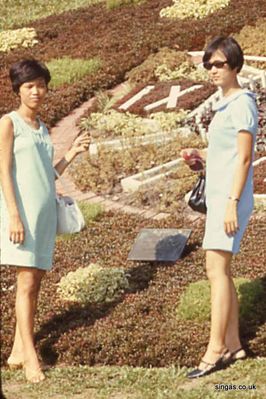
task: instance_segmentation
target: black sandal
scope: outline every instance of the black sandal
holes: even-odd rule
[[[232,364],[236,362],[237,361],[241,360],[241,361],[246,359],[247,357],[247,355],[243,347],[241,347],[236,350],[232,352],[230,352],[230,355],[227,360],[226,358],[225,361],[227,364]],[[241,357],[236,357],[237,354],[241,351],[243,350],[245,353],[245,355]]]
[[[210,374],[214,372],[225,368],[226,366],[225,360],[224,356],[228,353],[230,353],[227,349],[218,359],[215,363],[209,363],[203,360],[200,361],[210,367],[208,367],[203,370],[199,369],[200,368],[195,369],[188,373],[187,374],[187,378],[191,379],[195,378],[199,378]]]

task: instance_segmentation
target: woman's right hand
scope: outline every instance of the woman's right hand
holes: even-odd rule
[[[9,238],[12,243],[13,241],[13,244],[23,244],[25,236],[25,232],[23,224],[19,215],[14,215],[10,217],[9,234]]]
[[[197,149],[191,148],[188,148],[181,150],[180,154],[186,164],[193,170],[200,170],[204,168],[204,160],[201,155],[199,150]]]

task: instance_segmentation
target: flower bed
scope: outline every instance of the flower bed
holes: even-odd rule
[[[215,87],[209,83],[203,82],[202,81],[194,82],[187,80],[177,80],[179,81],[157,82],[155,85],[154,89],[140,99],[127,109],[128,112],[144,116],[150,113],[163,111],[168,112],[179,111],[180,109],[191,110],[195,108],[199,105],[213,93],[217,90]],[[144,109],[145,107],[158,101],[168,97],[172,86],[180,86],[180,90],[183,91],[189,88],[192,89],[198,85],[203,87],[194,90],[185,94],[178,98],[176,106],[173,108],[166,108],[166,104],[163,104],[156,107],[149,111]],[[146,85],[142,85],[135,88],[115,104],[115,108],[117,109],[128,100],[143,89]],[[152,85],[151,81],[148,85]]]
[[[164,8],[160,13],[160,17],[165,17],[173,19],[187,19],[185,18],[201,19],[205,17],[210,14],[212,14],[216,11],[220,9],[228,6],[231,0],[174,0],[172,6]]]
[[[187,228],[191,226],[180,212],[163,222],[145,221],[136,216],[109,213],[103,215],[98,221],[90,224],[87,229],[70,240],[57,242],[53,272],[46,274],[39,297],[36,331],[37,348],[44,362],[53,365],[65,365],[84,364],[88,366],[97,365],[126,365],[147,367],[154,366],[161,367],[180,364],[190,366],[199,362],[209,339],[209,321],[200,322],[178,319],[175,312],[182,294],[190,283],[206,279],[204,263],[205,252],[200,249],[203,232],[203,223],[193,227],[193,233],[185,250],[184,257],[175,264],[128,262],[127,256],[141,227]],[[264,256],[264,239],[265,217],[254,219],[250,224],[243,240],[242,251],[234,260],[233,273],[239,277],[253,279],[260,278],[264,292],[262,298],[252,304],[252,310],[241,323],[241,340],[244,346],[248,346],[255,356],[266,357],[265,338],[265,303],[264,299],[266,290],[265,269],[262,260]],[[128,276],[130,290],[124,298],[108,304],[94,305],[74,305],[61,300],[56,291],[57,283],[69,272],[96,262],[106,269],[115,267],[124,268]],[[15,270],[8,268],[1,268],[1,337],[3,344],[1,350],[1,360],[4,364],[11,350],[15,319],[14,308],[15,294]]]
[[[47,274],[42,285],[37,317],[36,336],[37,347],[44,361],[49,364],[124,365],[147,367],[155,366],[160,367],[178,364],[190,366],[200,360],[209,338],[209,321],[201,322],[177,319],[176,310],[181,296],[190,283],[205,279],[204,260],[204,251],[200,249],[204,226],[202,221],[192,226],[193,232],[182,259],[175,264],[128,262],[127,255],[141,227],[168,228],[180,228],[191,227],[190,221],[186,220],[179,200],[182,194],[197,176],[186,170],[180,171],[168,176],[156,189],[140,194],[139,204],[145,205],[156,204],[161,208],[172,212],[171,218],[161,222],[143,220],[139,217],[110,212],[99,217],[97,222],[90,223],[85,230],[69,239],[57,241],[53,273]],[[169,0],[148,0],[137,7],[124,7],[108,12],[103,5],[47,18],[32,24],[36,30],[39,42],[33,50],[17,49],[6,56],[0,56],[0,78],[2,93],[0,100],[0,115],[12,109],[17,103],[10,93],[10,85],[7,79],[8,67],[19,58],[33,56],[48,61],[56,57],[62,58],[66,55],[75,58],[91,59],[97,56],[102,60],[103,68],[92,76],[86,76],[74,84],[67,84],[49,92],[48,102],[43,111],[43,116],[51,125],[98,89],[108,88],[123,80],[126,72],[146,59],[148,55],[163,46],[179,45],[181,49],[202,49],[207,37],[237,31],[248,22],[253,22],[265,12],[259,0],[249,3],[238,0],[231,0],[230,5],[213,16],[200,21],[183,21],[173,22],[159,19],[159,11],[170,4]],[[101,150],[97,160],[80,157],[72,168],[72,173],[82,190],[93,190],[98,193],[113,194],[121,191],[120,179],[126,176],[179,157],[180,148],[191,146],[199,147],[204,145],[196,134],[160,147],[152,145],[131,149],[121,152],[109,152]],[[265,302],[266,286],[264,260],[264,246],[265,214],[255,215],[243,239],[242,252],[234,259],[233,273],[240,277],[259,280],[263,293],[252,305],[252,309],[241,323],[241,342],[250,348],[254,355],[266,356],[265,339]],[[124,298],[119,298],[110,303],[78,305],[61,300],[55,288],[63,276],[96,262],[106,270],[113,268],[123,268],[128,276],[129,290]],[[4,343],[1,352],[1,362],[5,362],[11,350],[15,320],[14,308],[15,296],[15,269],[1,268],[1,338]],[[261,129],[265,128],[264,120],[265,112],[261,111],[260,121]]]
[[[117,100],[108,97],[108,94],[102,93],[96,97],[96,99],[90,108],[86,111],[81,119],[79,124],[82,130],[87,130],[90,134],[93,140],[100,141],[107,138],[142,136],[157,133],[171,132],[175,130],[184,123],[189,111],[195,108],[213,93],[215,89],[212,84],[201,82],[194,83],[183,79],[182,81],[158,82],[151,86],[152,90],[130,106],[125,109],[121,108],[137,94],[141,92],[147,86],[139,85]],[[180,87],[180,93],[183,95],[176,99],[176,103],[171,108],[167,108],[167,100],[161,105],[154,107],[150,110],[146,110],[145,108],[156,102],[169,97],[172,87]],[[187,93],[184,91],[192,89]]]
[[[9,30],[0,32],[0,53],[2,52],[6,52],[6,53],[12,50],[13,49],[20,47],[26,48],[28,47],[32,47],[38,43],[36,32],[34,29],[30,28],[24,28],[20,29],[14,30]]]
[[[108,150],[100,147],[97,159],[92,158],[88,155],[76,160],[70,168],[70,172],[80,190],[85,191],[91,190],[99,194],[106,194],[111,195],[121,193],[122,189],[120,181],[123,178],[175,159],[179,157],[180,150],[189,146],[205,147],[201,140],[196,134],[188,137],[177,138],[170,143],[158,146],[153,144],[129,148],[122,151]]]
[[[266,43],[265,39],[266,35],[266,22],[265,18],[261,18],[256,22],[255,26],[245,25],[247,26],[243,27],[239,33],[234,35],[235,39],[238,41],[246,55],[250,55],[265,56],[266,52]],[[258,67],[261,64],[257,64]]]
[[[207,37],[237,32],[244,26],[256,22],[257,18],[263,16],[265,12],[260,0],[255,0],[247,5],[241,0],[231,0],[230,5],[210,16],[198,21],[185,20],[173,21],[158,17],[160,10],[170,4],[169,0],[148,0],[137,6],[130,6],[107,10],[104,4],[100,4],[50,17],[31,23],[31,27],[36,30],[39,43],[35,45],[33,49],[15,49],[10,54],[0,55],[0,81],[1,87],[0,110],[0,116],[16,107],[18,102],[16,97],[11,92],[8,77],[8,69],[12,63],[22,58],[34,57],[47,62],[54,58],[61,58],[65,56],[88,59],[96,57],[102,60],[104,67],[92,76],[86,76],[76,83],[63,86],[49,92],[48,98],[41,115],[48,124],[52,125],[93,94],[96,90],[108,88],[122,81],[128,71],[140,64],[152,53],[165,46],[173,47],[178,45],[180,50],[202,50]]]
[[[254,193],[259,194],[265,194],[266,196],[266,161],[264,161],[254,167]]]

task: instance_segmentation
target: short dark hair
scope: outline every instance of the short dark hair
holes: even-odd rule
[[[19,89],[22,84],[42,77],[45,81],[47,87],[50,80],[51,80],[51,76],[49,71],[47,67],[41,62],[34,59],[26,59],[17,62],[11,66],[9,71],[9,75],[12,85],[13,91],[18,94],[19,93]]]
[[[240,46],[236,40],[231,37],[227,37],[219,36],[216,37],[208,44],[203,57],[203,62],[208,62],[212,56],[217,50],[221,50],[225,56],[229,66],[232,70],[236,68],[239,73],[244,63],[244,57],[243,52]]]

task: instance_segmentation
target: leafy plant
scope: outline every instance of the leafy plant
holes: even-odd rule
[[[117,8],[122,6],[131,5],[136,5],[146,0],[106,0],[106,5],[108,9],[112,9]]]
[[[200,19],[205,17],[210,14],[211,14],[220,9],[228,6],[231,0],[173,0],[174,4],[161,10],[160,15],[161,17],[185,19],[187,18]]]
[[[143,119],[143,118],[129,112],[122,113],[112,109],[108,109],[105,105],[108,111],[91,113],[89,117],[82,119],[80,125],[81,129],[89,131],[93,129],[99,132],[96,138],[99,134],[101,138],[108,137],[129,137],[146,135],[158,132],[165,131],[167,132],[177,128],[186,117],[188,113],[187,111],[181,110],[177,113],[173,112],[166,113],[160,112],[153,114],[149,114],[150,118]],[[158,122],[155,125],[152,121]]]
[[[266,22],[265,18],[259,18],[254,26],[248,25],[244,26],[241,31],[237,34],[233,35],[238,42],[241,46],[245,54],[248,55],[265,56],[266,52],[266,43],[265,39],[266,35]],[[258,63],[257,66],[260,67],[261,63]]]
[[[67,57],[59,59],[54,59],[48,62],[47,66],[50,71],[52,78],[50,84],[51,88],[56,88],[61,86],[64,84],[70,84],[74,83],[82,78],[83,76],[96,73],[101,67],[101,61],[96,58],[88,60],[78,59],[74,59]]]
[[[209,80],[208,74],[205,69],[201,68],[201,69],[196,67],[192,62],[186,61],[173,69],[171,69],[165,64],[159,65],[155,70],[155,76],[160,80],[158,81],[163,81],[178,80],[182,78],[190,79],[196,81],[200,81],[204,80],[205,81]]]
[[[36,30],[32,28],[23,28],[21,29],[1,31],[0,32],[0,52],[9,52],[9,51],[18,47],[22,47],[26,48],[31,47],[38,43]]]
[[[121,98],[123,97],[131,91],[133,87],[129,83],[125,83],[120,91],[116,94],[111,96],[108,92],[101,90],[96,93],[96,101],[95,108],[97,108],[97,111],[101,113],[105,113],[110,109],[111,109],[116,102]]]
[[[210,290],[209,281],[203,280],[190,284],[182,295],[177,310],[178,317],[187,320],[193,320],[199,322],[210,320]],[[261,280],[254,280],[254,281],[243,278],[236,278],[234,280],[240,303],[240,319],[245,320],[253,312],[257,302],[263,299],[264,289]]]
[[[164,47],[154,54],[150,54],[146,60],[142,63],[136,67],[127,72],[126,77],[128,81],[135,84],[140,83],[142,84],[147,82],[158,81],[158,76],[155,72],[157,68],[161,65],[165,65],[168,69],[172,70],[180,65],[185,62],[189,62],[189,58],[185,52],[175,50]]]
[[[78,268],[75,272],[70,272],[59,281],[57,291],[62,299],[85,304],[88,303],[95,303],[110,302],[115,300],[120,297],[129,286],[127,278],[124,269],[114,268],[107,269],[103,268],[97,264],[91,264],[87,267],[83,268]]]

